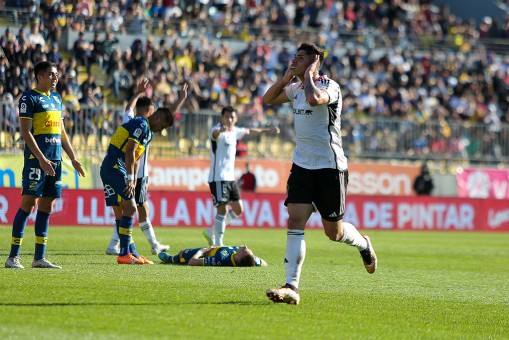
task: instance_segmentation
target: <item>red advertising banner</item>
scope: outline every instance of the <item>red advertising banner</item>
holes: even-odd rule
[[[412,165],[408,166],[372,163],[349,163],[349,174],[350,178],[348,190],[348,194],[364,195],[414,196],[413,188],[413,181],[420,171],[420,167]],[[149,161],[150,190],[190,191],[209,191],[208,181],[209,167],[209,160],[197,159],[154,159]],[[254,159],[249,161],[251,168],[257,179],[257,193],[286,193],[286,183],[292,163],[288,160],[262,160]],[[236,161],[235,176],[238,180],[244,171],[247,160],[238,157]]]
[[[509,170],[502,169],[472,168],[470,169],[460,169],[457,174],[457,191],[459,197],[482,198],[509,199]]]
[[[361,229],[384,230],[460,231],[509,231],[509,200],[430,197],[413,197],[367,196],[352,195],[347,198],[346,212],[344,220],[352,223]],[[173,227],[206,227],[212,224],[215,212],[210,195],[203,192],[179,192],[151,191],[148,196],[151,207],[151,219],[154,226]],[[112,209],[105,206],[102,190],[64,190],[62,199],[57,200],[51,219],[51,225],[72,226],[76,225],[89,226],[111,226],[115,223]],[[243,197],[245,213],[231,225],[238,227],[257,228],[282,228],[286,227],[287,210],[283,203],[285,197],[281,194],[253,194],[245,193]],[[0,194],[0,225],[10,225],[19,206],[21,197],[19,189],[5,188]],[[322,228],[321,219],[319,213],[313,213],[308,223],[308,228]],[[35,220],[35,214],[31,214],[30,223]]]

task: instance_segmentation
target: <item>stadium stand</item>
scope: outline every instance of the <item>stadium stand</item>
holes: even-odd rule
[[[17,127],[17,102],[22,92],[34,84],[32,68],[34,63],[48,57],[54,46],[60,47],[59,69],[61,78],[58,89],[65,101],[69,132],[78,150],[95,154],[103,152],[109,137],[119,122],[125,98],[130,97],[137,79],[148,76],[154,85],[151,94],[160,106],[173,102],[178,78],[187,77],[192,86],[177,126],[153,144],[154,156],[206,157],[206,139],[202,132],[208,130],[222,105],[234,105],[238,111],[241,125],[251,127],[278,125],[283,128],[279,140],[246,139],[250,156],[291,157],[293,139],[292,115],[287,106],[266,109],[260,99],[266,89],[285,68],[298,42],[315,37],[329,53],[323,70],[341,83],[344,105],[342,117],[346,151],[351,159],[395,159],[406,160],[435,159],[497,164],[509,162],[509,44],[509,19],[486,18],[478,23],[457,17],[444,6],[438,6],[432,1],[260,1],[232,2],[226,5],[181,2],[167,5],[155,1],[135,2],[101,1],[43,1],[37,9],[21,1],[8,1],[0,13],[0,48],[0,117],[3,135],[0,141],[2,149],[15,151]],[[100,90],[86,100],[82,85],[91,73]]]

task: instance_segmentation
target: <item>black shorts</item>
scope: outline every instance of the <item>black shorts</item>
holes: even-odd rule
[[[301,168],[293,163],[287,185],[287,197],[284,203],[286,207],[289,203],[304,204],[313,204],[319,212],[324,220],[335,222],[342,219],[345,212],[345,204],[348,181],[348,170],[341,171],[336,169],[318,169],[312,170]]]
[[[230,202],[238,201],[241,199],[240,195],[240,191],[236,182],[234,181],[218,181],[214,182],[209,182],[210,191],[212,195],[213,199],[214,206],[218,206],[223,204],[227,204]]]
[[[145,177],[137,179],[135,190],[135,196],[134,196],[136,204],[139,206],[139,205],[143,205],[147,200],[148,182],[148,176],[145,176]]]

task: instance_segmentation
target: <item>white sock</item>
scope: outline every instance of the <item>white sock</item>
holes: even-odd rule
[[[367,249],[368,245],[366,240],[359,232],[353,224],[346,222],[342,222],[343,230],[343,237],[338,241],[346,244],[357,247],[358,250],[363,250]]]
[[[238,216],[233,210],[229,210],[229,211],[226,217],[225,221],[225,225],[229,225],[232,221],[236,219]]]
[[[223,237],[226,227],[226,221],[225,217],[220,215],[216,215],[214,219],[214,223],[213,230],[214,230],[213,237],[214,235],[213,241],[213,245],[216,246],[222,246],[223,244]]]
[[[114,225],[112,234],[108,248],[114,249],[118,247],[120,242],[116,226],[115,227]]]
[[[147,220],[147,221],[140,223],[139,226],[146,238],[149,243],[150,243],[151,247],[154,247],[159,243],[157,242],[153,227],[151,224],[150,220]]]
[[[303,263],[305,258],[306,252],[306,244],[305,239],[304,230],[292,229],[287,230],[287,239],[285,259],[285,265],[286,283],[295,286],[297,289],[299,286],[299,282]]]

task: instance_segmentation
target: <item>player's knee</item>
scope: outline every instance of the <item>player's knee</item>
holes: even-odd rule
[[[134,206],[125,206],[123,209],[123,215],[126,216],[132,216],[134,217],[137,211],[136,206],[132,205]]]

